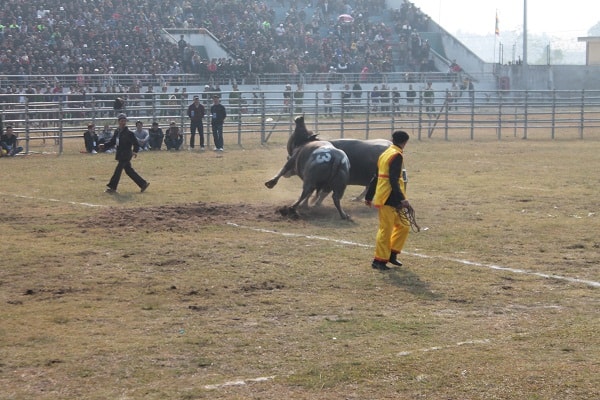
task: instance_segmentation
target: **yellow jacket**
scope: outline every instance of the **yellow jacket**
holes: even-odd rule
[[[405,184],[402,173],[403,167],[403,151],[400,146],[392,145],[382,153],[378,160],[377,182],[373,199],[373,206],[380,207],[384,205],[388,205],[394,207],[399,207],[401,202],[406,199],[405,192]]]

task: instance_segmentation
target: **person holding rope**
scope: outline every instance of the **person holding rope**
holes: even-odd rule
[[[375,254],[372,263],[372,268],[382,271],[391,269],[386,265],[388,261],[393,265],[402,266],[401,262],[397,259],[397,254],[401,253],[410,231],[411,224],[403,209],[413,210],[406,196],[405,176],[403,172],[404,167],[403,150],[409,139],[408,132],[399,130],[392,133],[392,145],[381,154],[378,160],[377,171],[370,183],[365,198],[365,205],[377,207],[379,216],[379,226],[376,238]]]

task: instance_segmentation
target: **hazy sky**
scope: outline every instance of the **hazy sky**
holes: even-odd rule
[[[523,20],[524,0],[410,0],[418,7],[450,33],[454,34],[459,31],[484,35],[494,33],[496,9],[498,13],[500,34],[504,31],[522,30]],[[527,0],[527,26],[529,33],[534,34],[546,33],[551,36],[575,38],[588,35],[587,31],[593,26],[600,21],[600,3],[595,0],[568,0],[564,1],[534,0]]]

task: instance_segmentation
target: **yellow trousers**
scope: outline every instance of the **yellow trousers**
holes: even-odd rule
[[[410,231],[410,225],[407,219],[400,216],[400,213],[393,207],[385,205],[378,208],[379,222],[379,227],[376,238],[375,260],[385,262],[389,261],[391,252],[397,253],[401,253]]]

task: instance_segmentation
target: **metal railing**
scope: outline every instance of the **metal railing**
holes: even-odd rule
[[[280,85],[301,83],[306,84],[324,84],[351,83],[359,81],[363,84],[399,83],[448,82],[461,81],[464,76],[445,72],[417,72],[413,71],[380,73],[354,73],[350,72],[312,73],[265,73],[259,74],[234,72],[225,70],[211,73],[206,76],[198,74],[106,74],[102,73],[75,75],[0,75],[0,87],[22,89],[30,86],[34,88],[53,88],[59,84],[66,92],[70,87],[85,88],[87,92],[94,91],[101,88],[105,91],[114,91],[121,88],[125,90],[133,86],[142,87],[150,86],[157,88],[166,85],[176,87],[202,87],[206,84],[230,85],[234,83],[241,85],[249,85],[260,88],[264,85]],[[474,81],[484,80],[494,81],[495,77],[491,74],[474,75]]]
[[[284,142],[294,127],[293,120],[298,115],[305,115],[308,126],[325,138],[352,137],[366,139],[376,137],[388,137],[393,130],[403,129],[419,140],[431,138],[478,140],[518,138],[531,139],[577,139],[600,138],[600,91],[578,91],[466,92],[460,97],[446,99],[446,91],[435,91],[433,103],[426,103],[423,91],[417,91],[414,103],[409,103],[403,93],[401,97],[393,97],[393,91],[386,91],[388,96],[373,97],[367,92],[361,97],[344,96],[344,91],[332,91],[331,103],[327,103],[323,91],[292,92],[292,96],[286,101],[281,92],[254,91],[250,92],[221,92],[222,100],[229,114],[223,129],[227,145],[267,144],[277,138]],[[0,103],[4,125],[11,124],[26,152],[63,152],[65,141],[79,140],[83,148],[82,134],[90,122],[99,127],[106,124],[115,127],[117,113],[126,112],[132,124],[138,119],[147,127],[156,120],[164,128],[172,121],[176,122],[187,136],[189,129],[188,107],[190,99],[166,99],[160,94],[138,94],[128,99],[124,108],[119,110],[113,108],[114,99],[122,93],[105,93],[72,97],[62,96],[56,101],[31,101],[22,95],[6,95],[4,103]],[[210,138],[210,121],[207,117],[204,133]],[[207,100],[203,100],[207,116],[211,107]],[[240,96],[239,100],[228,97],[232,93]],[[190,98],[197,93],[188,93]]]

